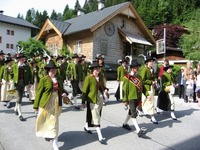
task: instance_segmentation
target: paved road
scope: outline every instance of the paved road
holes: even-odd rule
[[[138,138],[131,120],[129,122],[133,131],[127,131],[121,127],[127,113],[128,112],[124,110],[123,103],[115,101],[114,94],[118,84],[114,81],[109,81],[108,86],[110,89],[110,99],[106,106],[103,108],[102,121],[102,134],[107,140],[107,145],[101,145],[97,140],[97,135],[94,129],[91,130],[95,133],[91,135],[84,132],[83,129],[85,122],[85,115],[86,111],[84,110],[79,111],[74,109],[74,107],[69,105],[64,105],[62,113],[60,117],[60,128],[58,140],[59,140],[59,150],[66,150],[72,149],[77,150],[88,150],[92,149],[99,150],[133,150],[131,149],[138,150],[196,150],[200,149],[200,109],[196,103],[185,103],[176,97],[176,115],[178,119],[177,121],[173,121],[170,117],[170,112],[164,112],[161,114],[156,114],[156,117],[160,124],[156,125],[151,123],[149,118],[145,117],[138,117],[139,126],[147,128],[147,135],[143,138]],[[22,114],[26,118],[26,122],[20,122],[17,116],[13,112],[13,107],[10,109],[5,108],[1,102],[0,105],[0,150],[52,150],[52,142],[47,142],[42,138],[37,138],[35,135],[35,121],[36,119],[33,111],[32,104],[27,98],[23,98]]]

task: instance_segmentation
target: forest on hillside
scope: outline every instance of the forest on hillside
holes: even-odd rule
[[[184,54],[187,59],[191,59],[200,60],[200,17],[200,0],[104,0],[105,7],[113,6],[114,5],[128,1],[132,3],[134,7],[149,29],[155,29],[156,33],[154,33],[156,40],[160,39],[162,35],[162,31],[164,27],[168,27],[167,39],[168,41],[167,46],[170,47],[180,48],[183,50]],[[67,3],[62,13],[57,13],[56,10],[52,10],[52,14],[48,14],[47,11],[40,12],[32,8],[28,9],[25,17],[19,14],[18,14],[17,18],[21,18],[26,20],[32,23],[40,28],[42,27],[47,18],[55,20],[63,21],[77,16],[77,10],[82,10],[85,14],[94,11],[98,10],[98,0],[85,0],[85,3],[83,7],[80,6],[79,0],[76,0],[75,4],[74,9],[70,9]],[[185,34],[186,29],[189,34]]]

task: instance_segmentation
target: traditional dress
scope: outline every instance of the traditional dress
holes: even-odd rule
[[[0,75],[0,79],[2,83],[1,88],[1,101],[6,101],[6,102],[11,100],[15,97],[17,93],[15,89],[14,91],[14,83],[12,78],[13,78],[12,68],[6,65],[5,64],[2,68],[1,66]],[[13,93],[10,91],[13,90]],[[11,92],[8,92],[9,91]]]
[[[37,92],[36,97],[34,103],[34,107],[35,109],[39,108],[39,111],[36,123],[36,135],[39,137],[52,138],[56,138],[58,135],[58,126],[59,122],[58,118],[61,112],[62,106],[62,100],[61,96],[64,91],[63,90],[63,81],[61,77],[57,77],[52,79],[48,76],[45,76],[45,77],[41,79],[39,83]]]
[[[167,88],[173,88],[172,84],[174,83],[174,79],[173,76],[166,72],[164,72],[161,79],[162,81],[162,89],[158,96],[157,105],[158,108],[165,111],[170,111],[175,109],[175,104],[174,100],[173,95]]]
[[[154,76],[153,69],[146,67],[148,66],[143,66],[140,71],[140,74],[143,86],[142,103],[142,109],[144,114],[149,115],[153,115],[154,113],[154,96],[155,92],[154,87],[151,82],[155,80]]]

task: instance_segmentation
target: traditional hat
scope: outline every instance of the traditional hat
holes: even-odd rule
[[[6,57],[5,58],[5,63],[9,63],[9,62],[13,61],[12,58],[13,57],[8,56]]]
[[[142,66],[136,61],[138,60],[132,60],[130,66],[130,68]]]
[[[24,53],[21,53],[17,54],[17,58],[16,56],[17,59],[21,58],[25,58],[26,56],[25,57]]]
[[[76,52],[72,57],[74,59],[75,58],[79,58],[79,56]]]
[[[63,57],[59,55],[58,55],[56,59],[56,61],[60,59],[63,59]]]
[[[150,56],[146,56],[145,63],[146,63],[153,60],[154,62],[155,60],[156,59]]]
[[[91,69],[98,67],[103,67],[99,65],[97,61],[95,61],[88,67]]]
[[[101,54],[97,54],[96,57],[96,59],[105,59],[105,56]]]
[[[168,65],[164,67],[163,70],[166,71],[170,68],[171,68],[175,67],[172,65]]]
[[[55,65],[54,61],[50,60],[48,64],[43,68],[48,69],[56,69],[59,68]]]
[[[4,53],[2,49],[0,52],[0,55],[4,55]]]

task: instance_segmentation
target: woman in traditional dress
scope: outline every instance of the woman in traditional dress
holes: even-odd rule
[[[37,92],[34,103],[34,107],[36,114],[38,111],[38,114],[36,122],[36,136],[45,138],[48,141],[53,140],[53,146],[54,150],[58,150],[58,144],[57,146],[58,138],[59,122],[59,118],[62,108],[62,97],[66,97],[68,93],[64,90],[62,77],[56,75],[57,71],[57,67],[53,61],[50,61],[48,65],[44,66],[48,73],[47,74],[47,75],[40,79]]]
[[[88,75],[85,79],[82,92],[82,108],[85,108],[85,104],[87,101],[87,106],[86,123],[84,129],[87,133],[92,134],[92,130],[91,132],[88,127],[96,127],[97,135],[98,133],[99,142],[102,144],[106,144],[105,138],[103,138],[101,131],[100,122],[101,114],[103,106],[103,98],[104,94],[103,94],[105,90],[109,90],[105,87],[103,80],[99,77],[100,69],[100,67],[98,63],[96,62],[94,62],[90,67],[91,71],[92,70],[90,75]]]
[[[159,124],[158,123],[154,116],[155,111],[154,110],[154,97],[155,91],[154,87],[158,84],[157,83],[155,76],[154,71],[152,67],[153,63],[155,59],[150,56],[146,56],[145,65],[146,66],[141,67],[139,73],[143,86],[143,88],[142,89],[144,94],[142,94],[142,109],[144,114],[146,115],[150,115],[151,117],[151,122],[155,124]]]
[[[32,77],[32,81],[33,85],[31,85],[30,90],[29,96],[29,100],[34,101],[35,99],[37,88],[38,88],[39,78],[38,74],[39,68],[37,65],[37,63],[35,59],[33,59],[30,64],[31,68]]]
[[[6,102],[5,106],[8,108],[12,107],[10,105],[10,100],[14,99],[13,98],[13,95],[8,93],[9,90],[14,90],[14,83],[12,79],[13,79],[12,65],[12,58],[8,56],[9,57],[5,57],[5,65],[1,67],[0,73],[1,89],[1,101],[2,101]]]
[[[164,67],[164,72],[161,78],[162,82],[162,89],[158,96],[157,107],[162,110],[167,111],[171,111],[171,117],[173,120],[177,120],[177,118],[175,116],[174,112],[175,108],[175,104],[173,96],[174,95],[175,87],[175,82],[174,78],[171,73],[172,73],[172,70],[173,66],[171,65],[167,65],[169,66]]]

